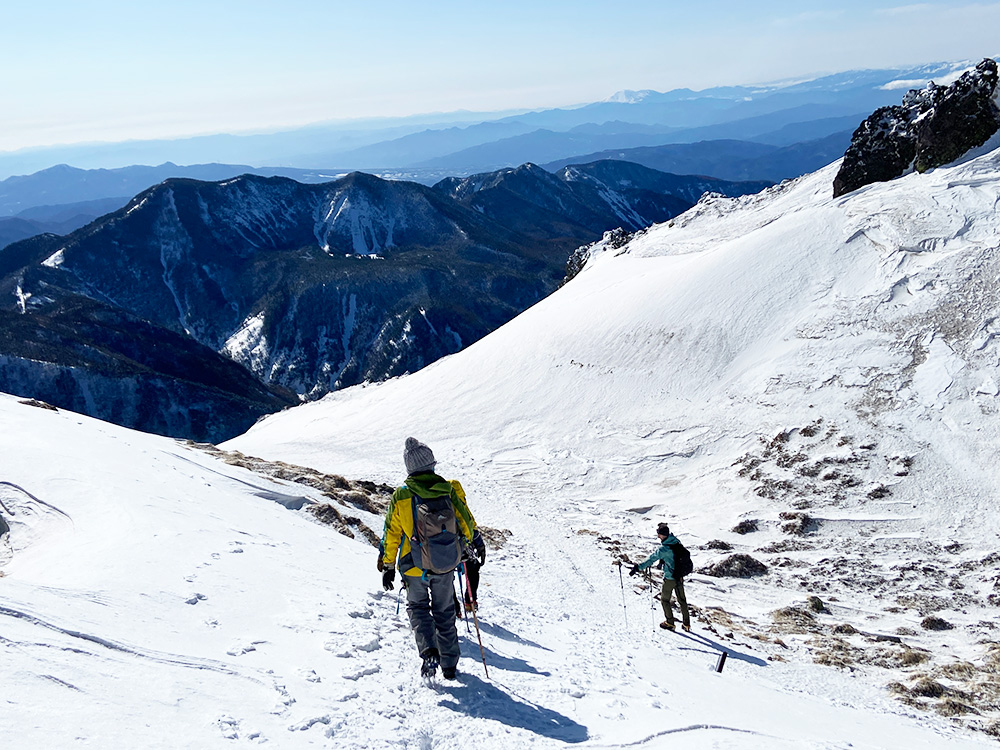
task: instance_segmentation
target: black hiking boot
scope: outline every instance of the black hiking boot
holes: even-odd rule
[[[456,667],[442,667],[442,674],[445,679],[449,680],[453,680],[457,679],[456,671]]]
[[[421,655],[422,659],[421,676],[425,678],[433,677],[436,673],[440,658],[438,650],[434,648],[427,648]]]

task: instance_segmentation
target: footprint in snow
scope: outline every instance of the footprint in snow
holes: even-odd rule
[[[381,643],[380,638],[376,637],[367,643],[357,647],[358,650],[363,652],[370,653],[380,649],[381,647]]]
[[[196,593],[186,600],[185,599],[185,603],[191,605],[196,605],[199,601],[203,601],[207,599],[207,597],[200,593]]]
[[[351,681],[358,681],[363,677],[373,675],[381,672],[380,667],[376,665],[376,666],[365,668],[356,672],[346,673],[342,674],[343,679]]]
[[[225,715],[217,719],[216,723],[219,727],[224,738],[234,740],[239,739],[239,722],[231,716]]]
[[[237,644],[230,648],[226,653],[232,656],[241,656],[256,651],[258,646],[267,643],[266,641],[254,641],[248,644]]]
[[[288,731],[305,731],[319,724],[330,726],[332,719],[328,714],[323,716],[308,719],[288,727]]]

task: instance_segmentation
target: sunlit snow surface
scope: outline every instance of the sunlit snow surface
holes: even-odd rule
[[[395,748],[654,747],[779,749],[993,747],[996,741],[901,703],[885,690],[886,675],[814,665],[803,638],[788,636],[788,662],[768,660],[780,647],[725,633],[663,634],[647,593],[636,593],[597,534],[619,541],[633,558],[653,550],[655,521],[667,519],[701,566],[722,554],[698,548],[710,539],[740,540],[728,531],[741,518],[771,519],[789,507],[759,494],[733,463],[785,430],[788,444],[814,450],[801,429],[818,421],[852,442],[822,447],[830,455],[870,443],[884,465],[873,463],[859,491],[884,480],[894,492],[881,502],[824,504],[812,559],[851,551],[852,539],[883,536],[894,544],[961,543],[954,561],[976,560],[997,547],[997,341],[992,320],[997,276],[998,157],[830,198],[834,167],[755,197],[709,201],[617,250],[599,251],[577,279],[492,335],[414,375],[345,391],[270,418],[225,447],[367,480],[401,482],[403,440],[411,434],[432,445],[444,475],[462,479],[479,523],[512,533],[483,569],[480,617],[489,678],[485,676],[475,635],[463,626],[459,682],[423,684],[405,616],[393,594],[382,594],[372,546],[344,537],[273,500],[318,494],[300,485],[280,484],[222,463],[194,447],[0,397],[4,467],[0,495],[12,523],[9,543],[0,552],[0,719],[5,747],[278,747]],[[767,623],[769,612],[808,595],[773,576],[751,581],[694,575],[687,584],[690,602]],[[885,602],[861,596],[831,605],[839,618],[878,632],[916,626],[913,611],[882,612]],[[973,611],[943,613],[961,627],[907,638],[915,644],[976,659],[980,634]],[[787,538],[775,525],[764,525],[746,549]],[[912,562],[912,548],[888,545],[882,563]],[[721,647],[730,653],[724,672],[713,672]],[[912,458],[909,476],[893,473]]]

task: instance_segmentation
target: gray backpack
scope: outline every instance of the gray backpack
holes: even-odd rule
[[[463,552],[462,536],[459,532],[454,508],[449,495],[426,499],[419,496],[411,491],[414,525],[414,533],[410,541],[413,563],[426,572],[441,574],[450,572],[460,564]]]

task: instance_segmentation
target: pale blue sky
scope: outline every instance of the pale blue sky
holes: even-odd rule
[[[895,2],[842,0],[836,3],[639,0],[617,3],[582,0],[513,0],[489,4],[445,0],[429,3],[383,0],[368,3],[307,0],[174,0],[152,3],[141,0],[16,0],[0,14],[0,89],[4,102],[0,126],[0,151],[56,143],[182,136],[203,133],[266,130],[318,121],[445,111],[553,107],[603,99],[622,89],[668,89],[763,82],[818,73],[986,57],[1000,53],[1000,2]]]

